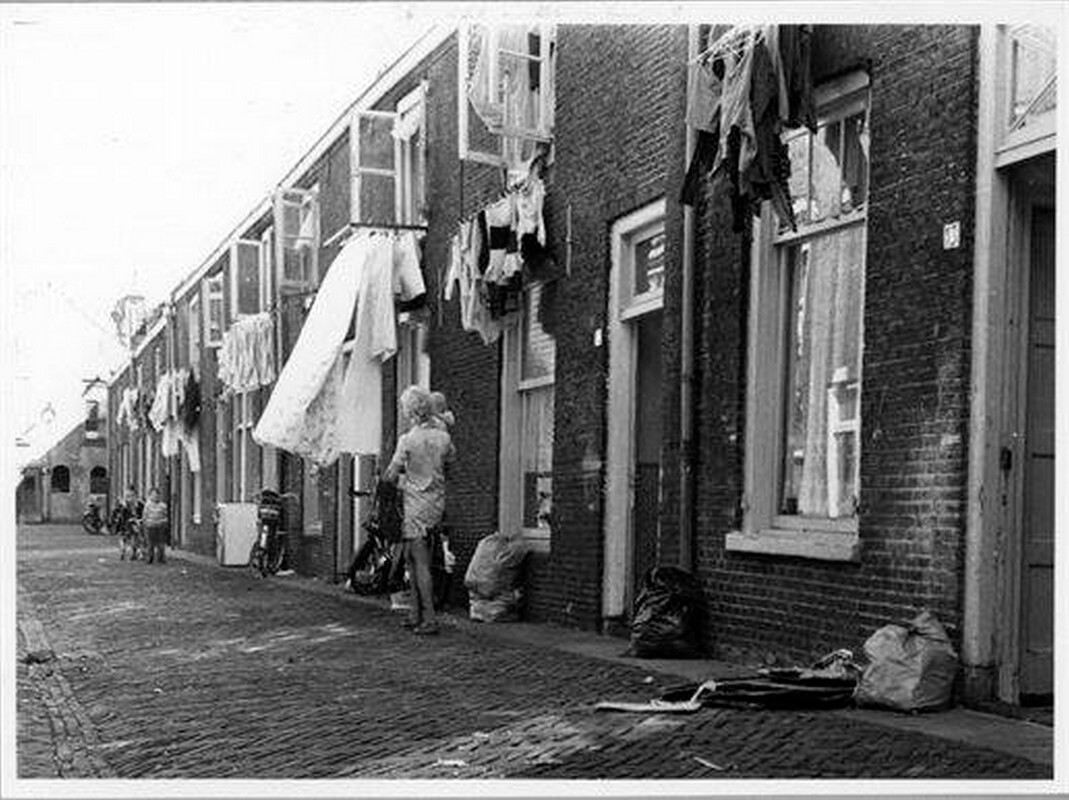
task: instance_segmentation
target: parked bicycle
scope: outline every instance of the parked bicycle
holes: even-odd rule
[[[91,498],[88,502],[86,510],[83,515],[82,520],[83,527],[86,532],[93,535],[97,535],[103,533],[104,520],[100,512],[100,507],[96,500]]]
[[[251,550],[249,564],[262,578],[278,573],[287,557],[286,536],[280,532],[284,529],[284,514],[283,495],[269,489],[263,489],[260,494],[257,510],[258,530],[256,539]]]

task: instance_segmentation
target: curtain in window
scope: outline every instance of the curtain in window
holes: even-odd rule
[[[521,442],[523,486],[523,527],[528,528],[548,527],[548,517],[552,502],[552,463],[554,419],[554,387],[550,385],[523,391],[521,397],[523,412]]]
[[[829,419],[841,418],[844,409],[834,407],[847,387],[855,386],[860,377],[861,298],[863,263],[863,226],[854,226],[812,240],[808,267],[797,277],[793,321],[801,336],[795,379],[806,384],[791,386],[792,396],[798,391],[804,399],[799,418],[788,423],[793,427],[804,419],[804,446],[800,485],[798,489],[798,513],[811,516],[844,516],[851,513],[857,488],[853,479],[857,456],[857,437],[829,436]],[[837,451],[830,463],[838,468],[829,473],[829,440]]]

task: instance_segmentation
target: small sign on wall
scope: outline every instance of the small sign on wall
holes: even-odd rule
[[[954,221],[943,226],[943,250],[957,249],[960,245],[960,222]]]

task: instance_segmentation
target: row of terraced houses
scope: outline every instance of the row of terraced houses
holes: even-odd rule
[[[661,563],[681,566],[697,576],[705,595],[703,642],[714,654],[769,653],[796,660],[859,644],[878,627],[930,608],[947,628],[963,661],[962,697],[1023,702],[1052,694],[1055,41],[1052,27],[1029,25],[576,25],[539,22],[496,26],[475,22],[431,30],[374,81],[212,252],[176,283],[159,318],[135,339],[129,364],[110,381],[107,415],[111,496],[159,485],[170,503],[175,546],[221,558],[228,527],[251,524],[248,512],[262,486],[287,494],[291,564],[300,574],[340,581],[361,538],[370,481],[397,439],[397,391],[413,382],[445,393],[456,418],[446,514],[461,575],[480,538],[498,529],[522,534],[529,542],[526,618],[621,635],[645,570]],[[382,362],[380,448],[323,464],[257,442],[252,433],[336,256],[367,229],[416,234],[426,302],[396,310],[397,352]],[[512,304],[490,336],[467,316],[472,295],[449,285],[463,235],[507,194],[518,164],[538,171],[543,189],[544,252],[510,286]],[[767,127],[756,89],[729,97],[723,67],[760,70],[791,47],[790,82],[779,93],[809,103],[799,118]],[[757,161],[774,173],[789,160],[789,178],[759,186],[734,169],[748,140],[710,129],[703,104],[718,79],[724,128],[730,102],[741,102],[757,130]],[[271,362],[250,381],[234,381],[233,351],[238,329],[259,341]],[[176,428],[157,431],[147,414],[161,380],[177,388]],[[710,177],[710,141],[726,163]],[[458,580],[451,601],[464,607]]]

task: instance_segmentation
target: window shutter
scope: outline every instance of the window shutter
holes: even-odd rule
[[[399,145],[392,134],[398,118],[397,113],[374,111],[356,111],[353,116],[350,130],[352,174],[352,222],[389,225],[397,223],[397,209],[400,203],[397,169],[399,157]]]
[[[246,240],[238,239],[231,246],[232,282],[231,290],[232,306],[232,316],[251,315],[261,311],[262,287],[261,242],[257,240]]]
[[[289,188],[279,190],[274,196],[274,238],[275,242],[274,263],[280,292],[303,292],[315,287],[318,277],[319,219],[317,191]]]
[[[206,347],[217,347],[221,345],[225,326],[224,309],[223,276],[221,273],[215,276],[207,278],[204,283],[206,297],[205,302],[205,317],[204,321],[205,343]]]

